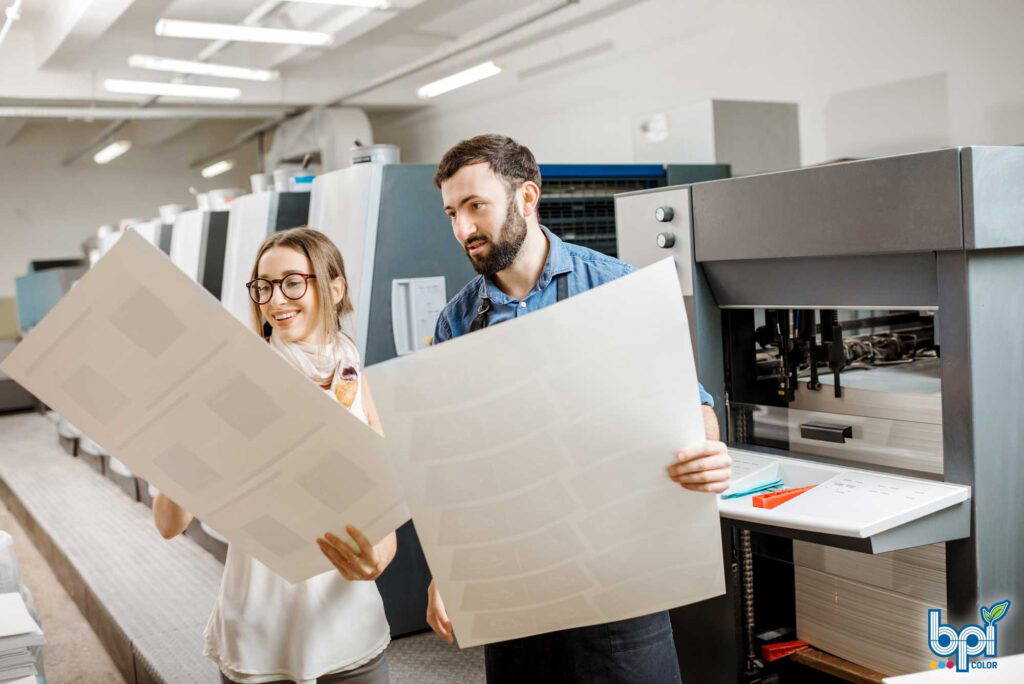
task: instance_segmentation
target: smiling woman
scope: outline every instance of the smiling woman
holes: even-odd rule
[[[258,249],[250,281],[246,285],[249,289],[253,324],[257,333],[267,339],[275,329],[286,341],[306,340],[320,342],[333,335],[338,328],[340,319],[352,311],[343,257],[332,242],[319,232],[303,227],[272,234]],[[316,280],[316,287],[309,287],[309,280]]]

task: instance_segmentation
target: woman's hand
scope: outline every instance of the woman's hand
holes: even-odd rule
[[[349,544],[329,532],[316,540],[320,549],[345,579],[352,581],[367,581],[374,580],[381,575],[393,559],[396,549],[396,538],[394,532],[385,537],[376,545],[372,545],[363,533],[356,527],[350,525],[345,528],[358,547],[358,552],[354,551]]]
[[[447,616],[443,601],[432,579],[428,588],[428,596],[427,621],[434,632],[448,644],[453,644],[453,633],[451,623]]]

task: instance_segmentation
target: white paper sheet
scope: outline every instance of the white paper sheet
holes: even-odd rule
[[[35,675],[29,675],[22,678],[9,681],[4,684],[37,684],[38,680]]]
[[[26,608],[21,594],[17,592],[0,594],[0,638],[9,637],[25,634],[42,634],[41,630]]]
[[[427,347],[431,344],[436,323],[439,315],[447,303],[445,276],[433,276],[392,280],[392,297],[391,301],[392,327],[395,348],[399,357]]]
[[[383,439],[335,402],[230,315],[218,301],[172,264],[163,253],[130,230],[2,363],[4,371],[68,419],[134,471],[287,580],[296,582],[333,568],[314,543],[326,531],[344,534],[344,524],[356,524],[375,542],[408,519],[407,507],[383,451]]]
[[[670,259],[535,313],[366,369],[387,435],[387,450],[403,483],[423,548],[462,647],[638,616],[716,596],[725,592],[717,496],[686,491],[668,479],[666,470],[678,449],[704,439],[689,333],[674,265]]]

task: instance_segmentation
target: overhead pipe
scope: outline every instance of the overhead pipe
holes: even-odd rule
[[[62,119],[88,121],[117,120],[192,119],[263,119],[280,115],[284,110],[280,108],[250,108],[156,107],[143,108],[115,107],[68,106],[0,106],[0,118],[53,119],[57,118]]]

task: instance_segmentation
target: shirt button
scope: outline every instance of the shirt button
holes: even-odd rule
[[[521,301],[520,303],[520,307],[522,308],[526,308],[527,304],[525,301]]]

